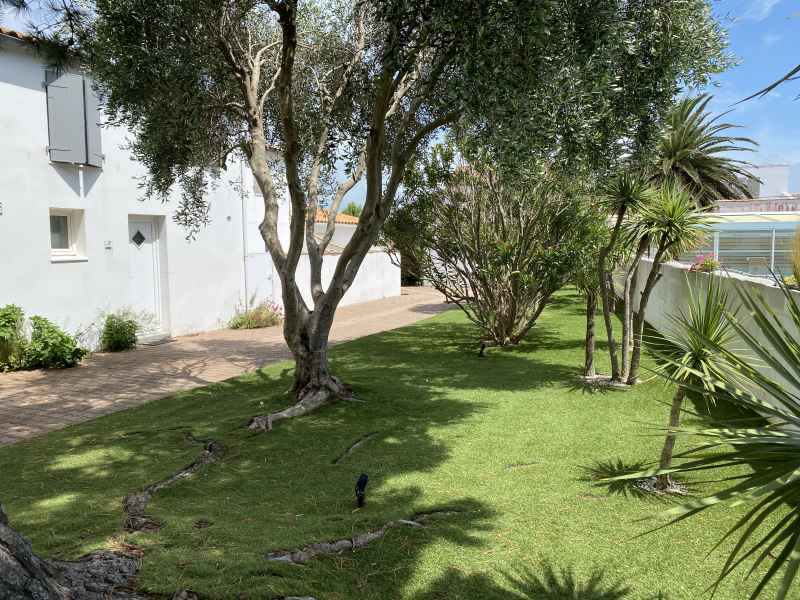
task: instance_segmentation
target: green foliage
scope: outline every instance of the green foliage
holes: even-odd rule
[[[525,177],[505,178],[483,164],[462,162],[452,144],[435,147],[429,156],[418,162],[417,173],[409,176],[401,220],[394,217],[387,233],[406,259],[408,255],[419,268],[421,276],[454,302],[481,328],[483,341],[497,345],[517,344],[533,325],[552,294],[568,282],[592,253],[598,215],[592,211],[584,189],[574,182],[534,169]]]
[[[354,202],[350,202],[344,209],[341,213],[356,217],[359,217],[362,211],[362,207]]]
[[[230,329],[252,329],[275,326],[281,324],[283,319],[283,315],[281,307],[273,303],[265,302],[250,309],[242,310],[238,310],[229,323]]]
[[[134,348],[137,342],[137,335],[138,325],[135,319],[124,313],[113,313],[106,315],[104,322],[100,341],[102,350],[109,352],[114,352],[128,350]]]
[[[749,164],[729,157],[732,152],[752,151],[757,144],[749,138],[729,135],[728,132],[738,126],[718,121],[723,115],[713,117],[705,110],[712,97],[708,95],[702,95],[692,98],[685,98],[676,103],[667,116],[667,122],[656,149],[655,178],[660,181],[675,179],[687,189],[701,206],[710,206],[722,199],[750,197],[749,183],[755,179],[748,170]]]
[[[0,308],[0,370],[12,370],[18,367],[25,351],[26,342],[23,331],[24,321],[24,314],[21,308],[15,305],[11,304]]]
[[[733,403],[762,415],[769,420],[758,427],[735,421],[723,422],[717,427],[683,427],[679,434],[699,438],[701,444],[679,455],[682,463],[661,473],[715,472],[722,467],[742,466],[744,475],[728,482],[722,491],[695,499],[664,513],[676,522],[695,516],[717,505],[739,506],[747,505],[748,509],[719,543],[735,535],[740,536],[722,568],[715,587],[749,561],[751,574],[764,565],[765,572],[749,598],[757,598],[774,577],[784,571],[777,593],[778,600],[788,599],[800,565],[800,410],[800,310],[795,295],[782,281],[776,280],[785,298],[786,314],[791,319],[788,327],[761,294],[740,283],[736,287],[738,295],[751,320],[741,321],[734,312],[727,311],[724,317],[749,350],[744,351],[729,340],[719,340],[707,335],[704,323],[688,323],[694,345],[704,345],[703,354],[715,353],[714,364],[724,363],[723,367],[710,370],[673,365],[698,382],[693,388],[704,393],[722,394]],[[647,472],[625,477],[649,476],[660,472]]]
[[[736,310],[730,308],[728,295],[722,286],[721,278],[712,276],[703,278],[706,282],[705,289],[699,292],[694,287],[693,283],[701,281],[696,275],[686,281],[689,292],[686,308],[670,314],[671,327],[658,338],[654,347],[657,353],[660,374],[671,381],[697,389],[702,387],[704,396],[713,402],[720,391],[712,382],[721,380],[730,372],[721,354],[716,351],[716,347],[728,345],[733,341],[735,332],[731,320],[736,318]]]
[[[702,241],[707,226],[712,219],[707,210],[698,206],[693,195],[679,183],[670,179],[659,187],[653,199],[640,207],[630,223],[629,235],[635,239],[647,238],[655,244],[655,254],[654,258],[656,263],[671,259],[695,248]]]
[[[27,369],[50,368],[66,368],[76,366],[87,353],[86,349],[80,347],[74,337],[66,333],[46,318],[38,316],[32,316],[30,320],[32,328],[30,342],[27,344],[22,362],[22,368]]]
[[[695,259],[690,267],[690,270],[708,273],[714,272],[720,268],[720,263],[714,258],[713,254],[707,254],[705,255],[698,255]]]

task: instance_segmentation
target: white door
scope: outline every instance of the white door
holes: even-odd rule
[[[142,217],[129,217],[129,255],[130,259],[129,274],[129,294],[131,308],[137,312],[146,313],[147,317],[142,324],[150,331],[142,331],[141,334],[155,333],[160,330],[159,258],[158,249],[157,230],[153,219]]]

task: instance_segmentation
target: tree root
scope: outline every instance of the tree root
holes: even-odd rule
[[[275,561],[298,565],[306,563],[318,555],[330,555],[339,554],[346,551],[353,551],[367,546],[374,541],[383,537],[389,529],[402,526],[419,527],[424,527],[425,523],[435,519],[461,513],[463,511],[453,510],[438,510],[416,514],[408,519],[401,519],[394,521],[390,521],[378,529],[374,530],[348,538],[327,542],[314,543],[297,550],[269,552],[265,558],[270,561]]]
[[[336,465],[342,462],[353,452],[360,446],[365,443],[379,434],[379,432],[375,431],[362,436],[349,446],[345,451],[332,461],[332,464]]]
[[[129,532],[159,529],[162,524],[145,513],[150,500],[155,493],[195,473],[203,467],[216,461],[222,453],[222,446],[214,440],[201,440],[194,437],[191,433],[187,433],[187,440],[203,444],[204,448],[198,458],[189,465],[177,471],[166,478],[126,495],[123,500],[123,509],[125,513],[124,529]]]
[[[270,414],[253,417],[248,424],[249,430],[262,431],[271,431],[275,422],[282,420],[301,416],[310,413],[331,402],[338,399],[349,399],[352,395],[352,391],[335,377],[331,377],[329,381],[321,384],[315,384],[307,386],[298,394],[299,402],[283,410]]]
[[[11,528],[1,505],[0,508],[0,598],[19,600],[146,600],[147,596],[137,595],[132,590],[133,580],[139,566],[139,557],[105,551],[92,553],[75,561],[60,561],[43,559],[34,553],[29,540]]]

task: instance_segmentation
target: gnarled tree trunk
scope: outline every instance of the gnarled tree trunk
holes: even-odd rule
[[[640,241],[633,261],[627,270],[624,283],[623,300],[623,323],[622,346],[622,379],[627,380],[630,369],[630,356],[632,348],[632,338],[634,327],[633,319],[632,294],[636,287],[639,264],[649,245],[649,237],[644,237]]]
[[[144,597],[131,592],[130,587],[138,568],[138,560],[134,557],[108,552],[96,552],[75,561],[60,561],[44,559],[34,553],[30,541],[12,528],[0,504],[0,600],[144,600]]]

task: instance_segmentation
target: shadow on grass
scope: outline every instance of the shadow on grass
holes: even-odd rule
[[[487,600],[620,600],[629,597],[630,589],[624,584],[617,582],[608,583],[604,581],[604,572],[599,570],[582,579],[576,575],[571,567],[559,569],[546,562],[539,571],[528,568],[502,573],[505,585],[501,587],[491,578],[483,574],[466,575],[454,569],[449,570],[425,592],[415,597],[419,600],[439,600],[453,598],[465,598]]]

